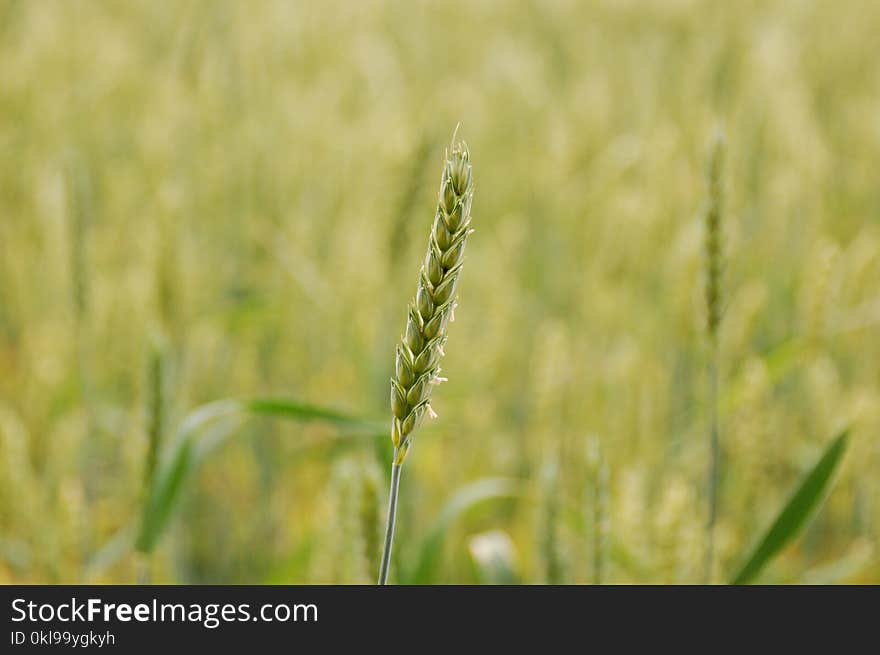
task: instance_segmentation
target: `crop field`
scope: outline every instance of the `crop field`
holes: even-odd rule
[[[388,581],[394,583],[880,583],[880,56],[880,3],[868,0],[315,1],[0,0],[0,583],[375,583],[382,558],[392,461],[402,463]]]

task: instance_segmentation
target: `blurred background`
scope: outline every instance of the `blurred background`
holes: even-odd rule
[[[404,469],[393,578],[401,582],[696,582],[702,577],[709,427],[702,218],[707,144],[719,124],[726,134],[724,317],[720,335],[722,456],[715,579],[726,580],[840,427],[854,425],[836,485],[808,530],[762,574],[765,582],[880,582],[880,60],[876,55],[880,5],[869,0],[700,2],[695,0],[388,2],[185,1],[175,3],[0,0],[0,583],[134,582],[145,559],[130,548],[130,531],[142,512],[151,434],[161,434],[166,454],[179,424],[193,409],[222,398],[285,397],[388,424],[388,380],[434,212],[444,152],[457,123],[471,150],[476,185],[474,226],[443,367],[449,381],[433,394],[438,418],[419,432]],[[391,451],[388,435],[322,422],[262,418],[242,422],[188,477],[164,534],[148,558],[154,582],[266,583],[373,582]]]

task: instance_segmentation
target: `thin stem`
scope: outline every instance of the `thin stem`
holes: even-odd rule
[[[398,495],[402,463],[397,461],[398,452],[395,448],[394,458],[392,463],[387,522],[382,557],[379,574],[378,585],[386,585],[389,572],[396,517]]]
[[[710,385],[709,409],[711,418],[710,435],[710,449],[708,479],[708,495],[707,544],[705,564],[704,581],[707,584],[711,583],[714,563],[714,537],[717,512],[720,459],[718,400],[719,378],[718,353],[717,338],[713,338],[709,367]]]

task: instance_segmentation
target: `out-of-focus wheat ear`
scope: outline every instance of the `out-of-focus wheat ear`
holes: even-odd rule
[[[814,346],[820,343],[827,330],[827,317],[829,306],[833,304],[833,296],[832,273],[839,256],[840,250],[836,243],[827,238],[821,238],[812,249],[812,253],[807,264],[803,286],[804,324],[804,334],[810,344]]]
[[[183,330],[181,317],[182,295],[184,286],[180,258],[179,233],[171,217],[163,216],[159,222],[155,270],[155,297],[157,316],[164,331],[169,337],[173,351],[179,350]]]
[[[709,365],[709,384],[708,403],[710,416],[708,476],[705,562],[704,567],[704,582],[709,583],[712,579],[714,563],[714,540],[718,506],[718,490],[720,470],[720,433],[718,403],[719,385],[719,356],[718,335],[722,317],[723,304],[722,287],[723,259],[723,230],[722,226],[723,208],[725,141],[721,132],[717,131],[712,140],[709,151],[706,176],[707,196],[705,214],[705,293],[708,337],[710,342]]]
[[[588,519],[587,524],[592,526],[592,578],[594,584],[602,584],[606,578],[607,572],[607,554],[610,526],[609,503],[609,481],[610,475],[608,463],[605,457],[599,438],[594,436],[589,438],[587,442],[587,463],[589,480],[587,506]]]
[[[723,189],[723,173],[725,153],[725,141],[722,133],[718,131],[713,137],[709,151],[706,176],[707,196],[705,215],[705,265],[706,269],[705,290],[707,327],[710,339],[717,340],[722,314],[723,236],[722,231]]]
[[[413,235],[412,215],[416,213],[416,207],[420,192],[426,179],[430,163],[432,148],[436,142],[428,134],[424,134],[420,141],[412,151],[407,162],[398,173],[403,181],[393,215],[388,239],[390,256],[389,266],[393,279],[397,279],[405,270],[405,258],[400,257],[400,253],[407,251],[408,241]]]
[[[66,166],[66,195],[68,222],[72,304],[76,320],[78,324],[84,320],[89,307],[88,235],[92,221],[93,203],[92,185],[88,168],[79,156],[70,156]]]
[[[390,381],[391,438],[394,451],[389,496],[389,509],[378,584],[387,583],[400,478],[400,469],[411,447],[413,435],[426,418],[435,416],[431,404],[432,389],[446,379],[441,376],[440,362],[444,354],[448,325],[451,321],[457,304],[456,292],[462,268],[467,240],[472,231],[470,224],[474,188],[469,149],[463,141],[457,141],[457,127],[450,148],[446,153],[434,216],[429,233],[427,249],[417,281],[416,292],[409,306],[400,343],[395,350],[394,373]]]
[[[359,507],[359,520],[363,537],[363,549],[366,566],[371,575],[378,569],[381,559],[382,529],[381,517],[382,509],[382,499],[381,474],[373,458],[364,458],[363,467],[362,492]]]
[[[542,570],[543,582],[549,584],[561,584],[565,578],[566,565],[560,537],[561,521],[561,493],[559,456],[554,453],[544,464],[541,474],[541,498],[539,509],[538,531],[539,549]]]
[[[79,387],[91,420],[91,406],[92,386],[90,364],[92,359],[89,347],[88,319],[90,300],[89,236],[93,222],[94,204],[94,193],[90,171],[84,158],[76,151],[69,155],[65,164],[64,171],[70,278],[70,298],[75,332],[76,352],[76,369]]]
[[[333,573],[332,582],[344,584],[362,584],[368,581],[371,574],[367,568],[367,562],[365,556],[365,544],[366,536],[362,528],[361,516],[364,486],[364,469],[360,460],[351,457],[338,462],[334,467],[331,479],[331,495],[334,504],[333,509],[335,516],[333,523],[333,529],[329,531],[328,540],[332,539],[333,561],[332,565]]]

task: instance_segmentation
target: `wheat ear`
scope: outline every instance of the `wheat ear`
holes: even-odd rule
[[[393,454],[387,523],[378,583],[387,583],[393,539],[401,468],[412,442],[413,435],[426,416],[435,416],[430,404],[432,388],[441,382],[439,362],[443,355],[448,323],[452,320],[456,302],[456,289],[460,275],[467,238],[471,232],[470,213],[473,197],[472,170],[468,148],[464,142],[454,140],[447,154],[442,173],[437,207],[428,242],[427,254],[421,268],[415,296],[409,307],[404,334],[396,350],[394,375],[391,379],[391,438],[394,450]]]
[[[587,443],[587,462],[590,479],[590,483],[588,488],[589,498],[585,506],[592,508],[592,516],[587,518],[592,522],[593,550],[592,570],[593,578],[593,584],[598,585],[602,584],[605,578],[609,525],[608,492],[609,482],[609,466],[603,449],[598,437],[591,437]]]
[[[711,582],[714,563],[714,536],[717,513],[720,466],[720,434],[718,405],[719,377],[718,333],[722,315],[722,295],[721,282],[723,257],[721,220],[722,216],[724,141],[719,131],[714,137],[710,147],[707,170],[708,199],[705,214],[705,248],[706,270],[705,294],[707,317],[707,329],[710,349],[709,358],[709,405],[710,419],[708,481],[708,507],[706,529],[707,545],[705,555],[704,582]]]

